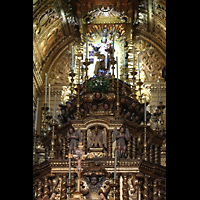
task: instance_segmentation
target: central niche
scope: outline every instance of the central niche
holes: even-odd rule
[[[101,126],[96,124],[96,125],[92,127],[87,130],[87,148],[88,152],[92,153],[92,156],[95,157],[107,157],[107,131],[105,127]]]

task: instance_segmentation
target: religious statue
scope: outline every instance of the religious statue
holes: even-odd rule
[[[54,156],[58,159],[61,159],[62,157],[62,138],[61,134],[58,134],[54,136],[55,144],[55,149],[56,155]]]
[[[113,36],[112,38],[113,33],[111,30],[109,33],[109,39],[107,43],[107,49],[109,50],[107,50],[109,54],[109,58],[110,56],[113,52]]]
[[[75,154],[75,152],[78,147],[79,141],[80,143],[81,139],[80,127],[76,132],[73,127],[70,127],[68,131],[67,132],[67,139],[69,142],[69,153],[74,154]]]
[[[61,104],[59,106],[61,111],[58,116],[59,121],[60,123],[58,124],[63,124],[67,122],[67,117],[66,106]]]
[[[108,69],[108,59],[107,44],[107,39],[108,38],[104,37],[101,39],[101,43],[96,46],[93,44],[91,44],[94,49],[94,51],[99,53],[99,57],[98,55],[99,61],[99,69],[104,70],[104,69]]]
[[[103,70],[103,77],[106,74],[109,69],[109,61],[110,55],[111,55],[113,51],[112,52],[113,45],[112,32],[109,33],[109,38],[108,42],[106,37],[107,35],[106,31],[105,33],[104,31],[103,36],[101,40],[101,43],[97,45],[91,44],[90,44],[93,48],[96,53],[97,51],[99,61],[99,65],[98,69],[94,70],[98,72],[99,70]]]
[[[100,130],[98,125],[95,125],[95,128],[91,130],[89,128],[87,131],[87,147],[88,149],[92,147],[97,148],[105,148],[103,149],[107,148],[107,135],[106,128],[103,128],[103,130]]]
[[[125,158],[126,148],[127,145],[126,144],[130,137],[128,128],[125,129],[123,126],[121,126],[119,132],[115,126],[113,137],[112,143],[113,142],[116,140],[116,146],[118,150],[119,156],[120,157]]]

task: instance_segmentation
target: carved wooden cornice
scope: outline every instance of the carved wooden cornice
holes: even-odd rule
[[[161,177],[159,178],[165,177],[166,173],[166,167],[152,163],[145,161],[141,159],[124,159],[122,158],[118,160],[117,167],[117,173],[140,173],[138,172],[145,173],[146,175],[150,175],[154,178],[156,178]],[[69,171],[69,163],[68,159],[64,160],[57,160],[53,159],[55,160],[48,160],[40,164],[41,165],[34,166],[33,171],[33,178],[39,175],[40,173],[40,176],[44,176],[46,174],[54,174],[58,173],[59,174],[68,173]],[[100,166],[108,173],[114,173],[114,158],[99,158],[97,159],[93,158],[92,160],[88,159],[82,161],[83,174],[84,173],[86,173],[88,169],[91,169],[88,167],[91,167],[91,163],[98,163],[98,166]],[[73,159],[71,161],[71,173],[75,173],[75,169],[77,165],[77,160]]]

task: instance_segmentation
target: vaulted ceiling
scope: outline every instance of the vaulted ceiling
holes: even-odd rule
[[[85,40],[85,34],[88,32],[91,39],[106,27],[108,30],[111,29],[123,39],[135,44],[136,51],[143,51],[142,55],[141,55],[145,73],[148,80],[152,80],[159,76],[163,67],[166,65],[166,4],[165,0],[34,0],[33,3],[33,95],[35,100],[40,95],[43,89],[45,73],[48,73],[48,83],[53,84],[68,85],[69,83],[68,75],[71,68],[71,49],[73,44],[76,48],[74,49],[79,57],[81,52],[81,45]]]

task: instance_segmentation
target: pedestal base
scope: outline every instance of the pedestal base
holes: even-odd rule
[[[93,159],[95,157],[101,158],[102,157],[106,157],[106,153],[103,153],[103,149],[105,148],[89,148],[89,150]]]

